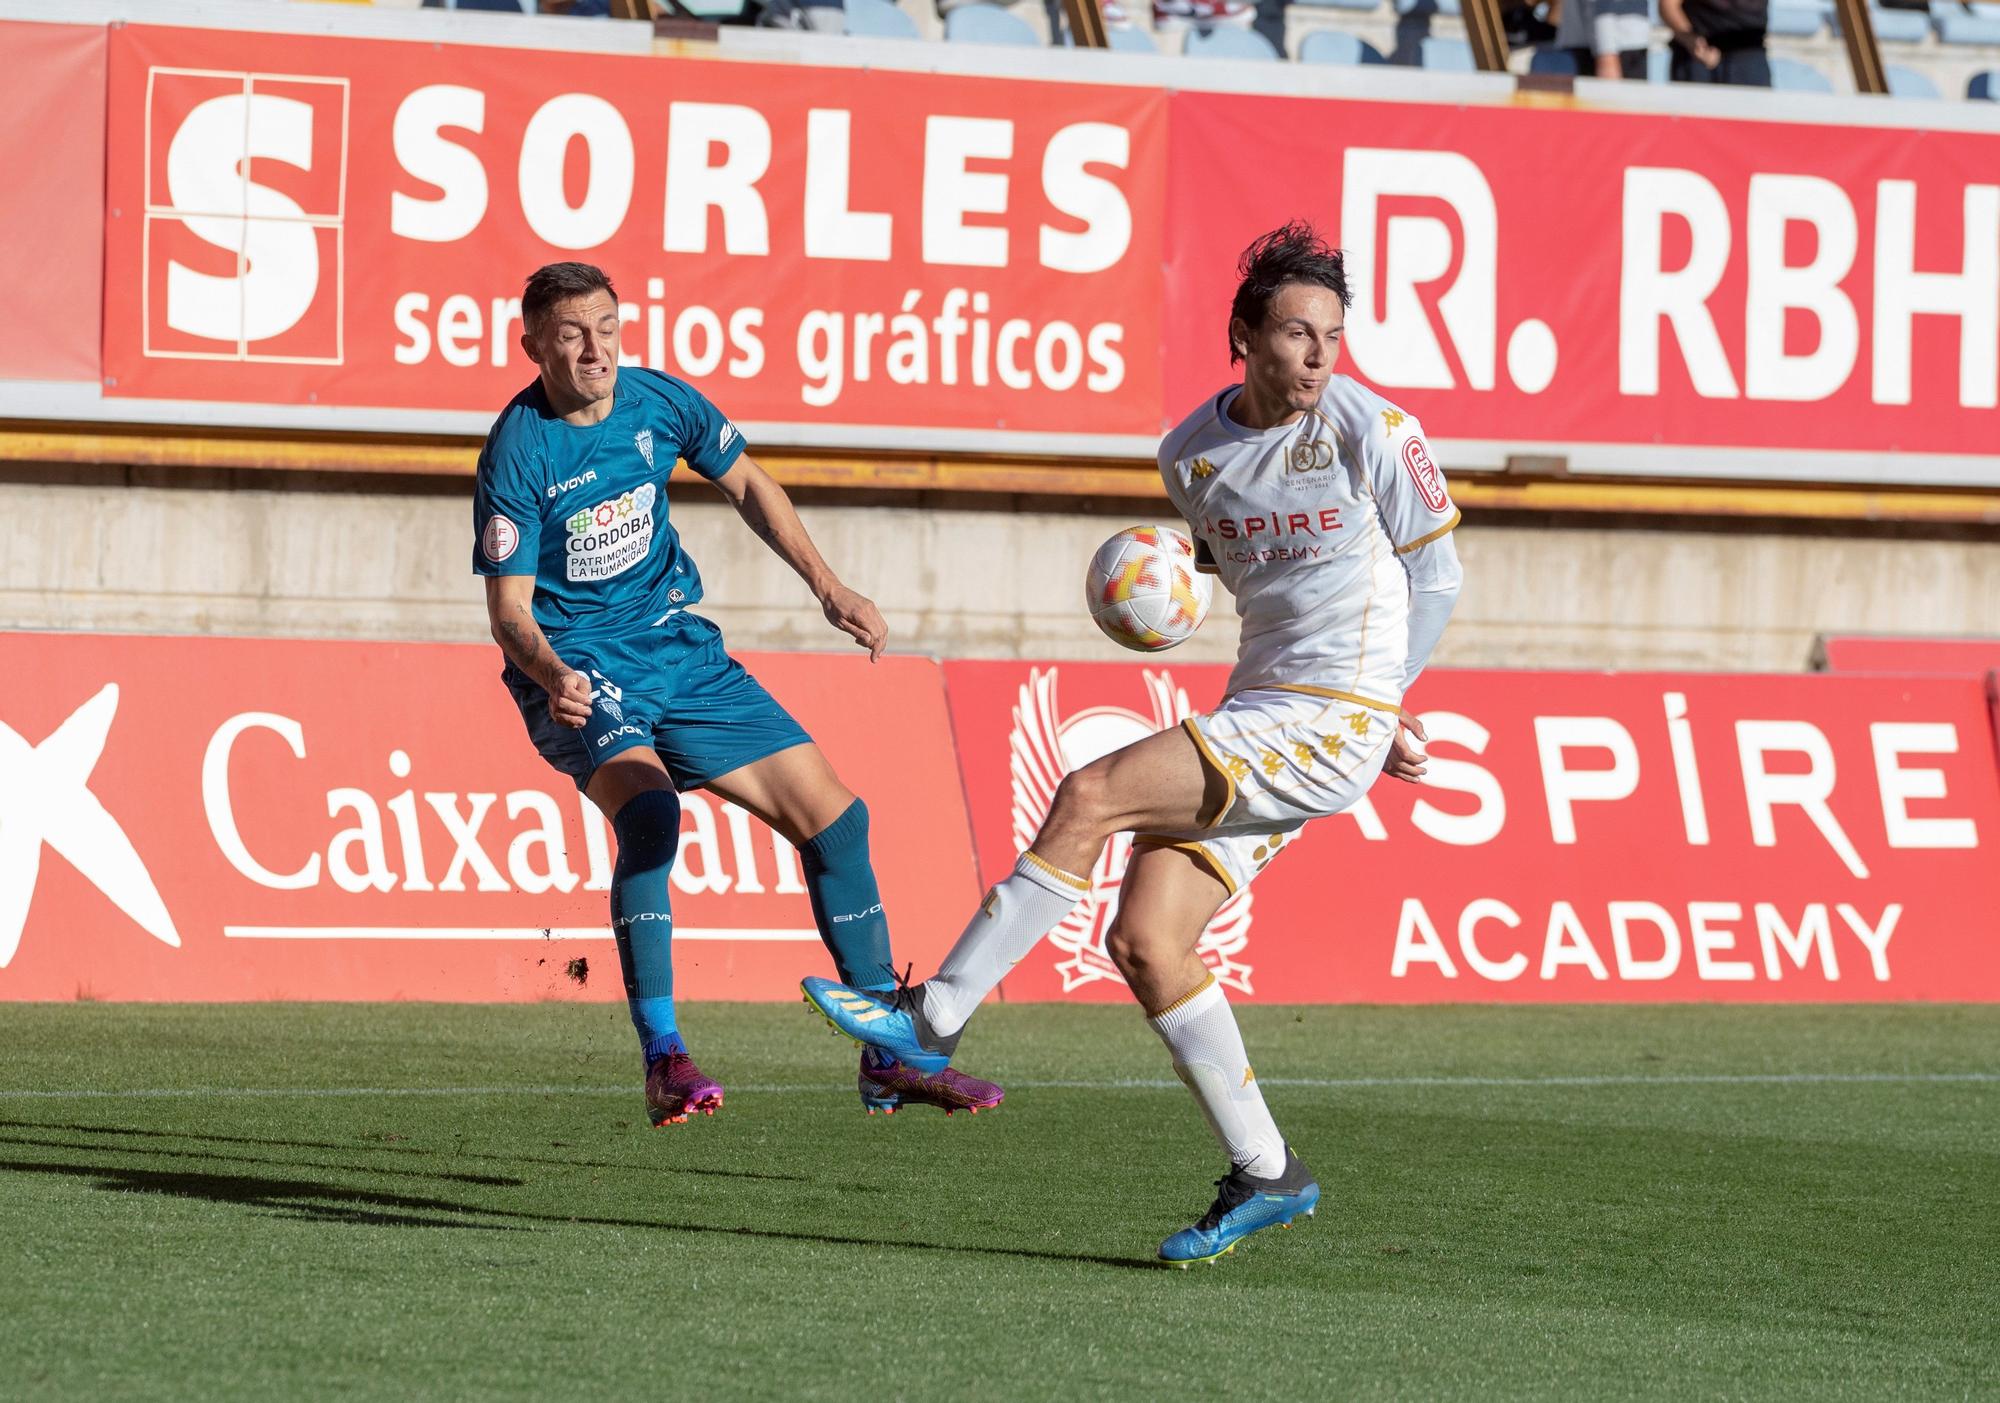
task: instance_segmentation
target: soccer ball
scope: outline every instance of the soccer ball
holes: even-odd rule
[[[1193,544],[1184,531],[1166,524],[1130,527],[1111,537],[1094,553],[1086,574],[1086,606],[1099,628],[1117,644],[1136,651],[1155,652],[1176,646],[1193,634],[1205,618],[1212,600],[1212,579],[1196,570]]]

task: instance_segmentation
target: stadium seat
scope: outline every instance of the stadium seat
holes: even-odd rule
[[[1834,91],[1832,81],[1824,74],[1809,64],[1787,56],[1774,54],[1769,56],[1772,89],[1783,91],[1818,93],[1830,93]]]
[[[1144,31],[1130,25],[1107,29],[1107,45],[1111,50],[1157,55],[1159,50],[1154,39]]]
[[[1295,0],[1296,3],[1311,7],[1321,7],[1360,11],[1372,11],[1380,7],[1381,0]]]
[[[1825,14],[1817,4],[1781,3],[1770,4],[1767,14],[1767,34],[1775,36],[1811,37],[1819,33],[1825,21]]]
[[[1942,95],[1932,78],[1909,68],[1890,65],[1884,65],[1884,73],[1889,95],[1893,97],[1939,100]]]
[[[1398,15],[1438,15],[1456,17],[1461,15],[1460,0],[1395,0],[1395,8]]]
[[[1574,53],[1569,50],[1539,45],[1531,56],[1528,72],[1532,74],[1562,76],[1578,76],[1579,70]]]
[[[1647,79],[1649,83],[1663,84],[1671,81],[1671,54],[1668,48],[1657,46],[1648,48],[1647,61]]]
[[[2000,101],[2000,71],[1992,70],[1985,70],[1974,75],[1968,82],[1967,97],[1973,100]]]
[[[1870,5],[1871,22],[1878,41],[1889,43],[1920,43],[1928,36],[1931,26],[1931,16],[1923,11],[1887,8]],[[1828,20],[1830,28],[1837,37],[1840,33],[1837,10],[1829,9]]]
[[[898,7],[884,0],[844,0],[847,34],[868,37],[917,39],[921,37],[914,19]]]
[[[1941,43],[1959,45],[2000,45],[2000,3],[1973,3],[1969,10],[1954,0],[1932,0],[1930,14]]]
[[[1205,29],[1195,28],[1188,33],[1183,56],[1256,61],[1276,61],[1280,56],[1265,38],[1254,31],[1227,25],[1216,25]]]
[[[1450,72],[1475,72],[1477,68],[1470,44],[1463,40],[1426,36],[1421,41],[1420,66],[1425,69]]]
[[[944,16],[944,36],[947,41],[1034,47],[1042,47],[1041,40],[1026,22],[996,5],[976,3],[954,7]]]
[[[1386,64],[1387,58],[1371,44],[1343,31],[1315,30],[1305,36],[1299,47],[1297,60],[1302,63],[1334,65],[1365,65]]]

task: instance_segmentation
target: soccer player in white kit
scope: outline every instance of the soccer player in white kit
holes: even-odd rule
[[[1190,525],[1200,566],[1219,575],[1242,617],[1240,650],[1223,702],[1214,710],[1110,754],[1066,776],[1035,842],[986,898],[935,977],[886,997],[817,978],[804,981],[808,999],[842,1031],[909,1055],[948,1056],[979,1002],[1079,901],[1104,842],[1122,830],[1136,834],[1107,947],[1232,1163],[1207,1214],[1160,1245],[1163,1261],[1213,1261],[1249,1234],[1312,1212],[1320,1190],[1278,1130],[1260,1091],[1227,999],[1194,951],[1208,921],[1310,819],[1348,809],[1382,772],[1413,783],[1423,776],[1422,727],[1400,704],[1440,637],[1462,582],[1451,533],[1460,518],[1416,419],[1349,378],[1333,374],[1349,298],[1342,256],[1302,223],[1260,237],[1243,253],[1229,327],[1232,360],[1244,362],[1243,380],[1207,398],[1162,443],[1158,462],[1170,501]]]

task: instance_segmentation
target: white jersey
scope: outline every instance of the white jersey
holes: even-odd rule
[[[1201,565],[1217,574],[1235,599],[1242,626],[1238,659],[1228,684],[1229,694],[1274,687],[1321,693],[1392,711],[1400,703],[1408,660],[1411,554],[1449,534],[1460,518],[1416,419],[1346,376],[1333,375],[1314,410],[1293,423],[1264,431],[1246,429],[1226,414],[1241,386],[1231,386],[1203,402],[1160,446],[1159,465],[1169,498],[1191,527]]]

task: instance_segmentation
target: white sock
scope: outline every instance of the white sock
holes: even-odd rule
[[[1257,1086],[1233,1013],[1220,985],[1211,976],[1199,989],[1148,1020],[1170,1051],[1177,1075],[1190,1088],[1212,1130],[1234,1163],[1259,1178],[1277,1178],[1285,1171],[1285,1144]]]
[[[1022,853],[1013,873],[993,887],[935,975],[923,984],[923,1017],[932,1032],[947,1038],[958,1033],[987,994],[1089,891],[1089,881],[1060,870],[1031,853]]]

